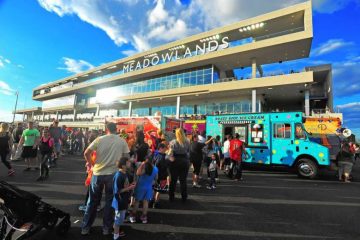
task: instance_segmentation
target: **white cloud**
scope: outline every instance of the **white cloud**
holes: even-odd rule
[[[313,0],[313,7],[315,10],[316,11],[320,13],[327,13],[331,14],[332,13],[340,10],[345,7],[352,2],[359,3],[357,0]]]
[[[15,93],[15,89],[14,91],[6,82],[0,80],[0,93],[7,95],[12,95]]]
[[[153,25],[166,21],[169,16],[168,12],[164,9],[164,0],[157,0],[157,2],[156,7],[149,12],[148,17],[148,21],[150,25]]]
[[[135,50],[124,50],[126,51],[122,51],[121,53],[127,56],[131,56],[137,53],[137,51]]]
[[[186,5],[182,4],[180,0],[147,0],[143,1],[135,0],[121,0],[109,1],[95,0],[89,1],[67,0],[38,0],[39,4],[45,9],[62,17],[69,15],[74,15],[83,21],[105,32],[114,43],[119,46],[128,44],[129,48],[122,53],[127,54],[132,53],[135,51],[145,51],[152,47],[160,45],[170,41],[180,39],[193,34],[229,24],[234,22],[305,1],[306,0],[274,0],[270,1],[258,0],[247,1],[245,0],[229,0],[225,1],[213,0],[192,0],[190,4]],[[351,2],[354,2],[358,0],[313,0],[315,12],[330,13],[341,9]]]
[[[360,102],[353,102],[349,103],[340,105],[335,106],[340,109],[349,108],[360,108]]]
[[[138,51],[139,52],[145,51],[150,49],[151,47],[147,40],[144,36],[138,35],[133,35],[134,45],[135,47]]]
[[[11,123],[13,119],[13,112],[12,110],[8,110],[0,109],[0,122],[7,122]],[[16,116],[15,114],[15,121],[21,121],[22,119],[22,115],[17,114]],[[15,104],[11,102],[11,103],[8,104]]]
[[[24,66],[20,64],[18,64],[17,67],[20,68],[24,68]]]
[[[63,60],[66,67],[60,67],[57,69],[65,70],[70,73],[79,73],[87,70],[94,67],[93,65],[83,60],[78,60],[66,57],[63,57],[62,60]]]
[[[328,41],[322,44],[318,47],[313,50],[312,53],[313,56],[320,56],[326,54],[327,54],[336,50],[343,47],[348,46],[354,44],[351,42],[346,42],[342,39],[329,39]]]
[[[63,0],[38,0],[39,4],[45,9],[50,12],[54,12],[61,17],[68,15],[77,15],[81,20],[90,24],[97,28],[102,29],[113,40],[116,45],[122,45],[123,43],[127,43],[127,40],[120,31],[121,27],[103,2],[99,0],[89,1]]]
[[[3,67],[1,68],[5,67],[5,64],[11,64],[11,61],[8,59],[2,56],[0,56],[0,68]]]

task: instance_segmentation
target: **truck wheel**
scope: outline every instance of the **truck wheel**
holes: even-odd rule
[[[300,159],[297,164],[297,172],[299,177],[303,178],[312,179],[316,178],[316,177],[318,173],[318,166],[313,161],[309,159],[303,158],[304,159]]]

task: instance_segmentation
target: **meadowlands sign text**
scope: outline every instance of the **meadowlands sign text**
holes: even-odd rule
[[[225,49],[229,47],[229,37],[224,37],[221,39],[212,40],[202,43],[202,45],[196,45],[195,48],[186,47],[174,50],[170,50],[167,52],[160,55],[156,54],[151,54],[151,56],[145,57],[141,60],[133,60],[123,64],[123,73],[125,73],[142,69],[164,63],[174,61],[185,58],[194,57],[192,56],[202,55],[219,50],[220,49]]]

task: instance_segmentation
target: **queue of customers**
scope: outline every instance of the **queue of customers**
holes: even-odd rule
[[[173,140],[167,141],[162,131],[146,133],[139,129],[136,133],[129,133],[123,128],[118,134],[115,123],[107,123],[107,134],[96,138],[87,148],[84,153],[88,173],[91,177],[88,183],[85,211],[82,226],[81,235],[87,235],[91,233],[91,227],[96,217],[97,211],[100,204],[103,191],[105,192],[105,205],[103,209],[103,235],[109,235],[113,231],[115,240],[125,235],[121,227],[125,220],[128,212],[128,221],[132,223],[139,221],[143,223],[148,223],[148,210],[151,205],[155,208],[161,207],[160,202],[161,193],[167,193],[170,202],[177,200],[175,195],[177,182],[181,183],[180,188],[181,201],[185,203],[188,198],[187,182],[186,181],[191,164],[194,170],[193,175],[193,188],[200,188],[202,173],[206,168],[205,179],[207,189],[214,190],[218,181],[218,169],[233,168],[235,180],[241,180],[241,157],[244,145],[237,134],[233,140],[228,136],[229,148],[222,153],[222,146],[219,137],[206,137],[205,132],[201,134],[194,134],[189,141],[182,129],[176,129]],[[234,158],[229,162],[223,162],[225,154],[229,154],[228,159]],[[143,206],[140,215],[138,210],[140,202]]]

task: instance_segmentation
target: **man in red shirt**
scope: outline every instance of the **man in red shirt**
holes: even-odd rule
[[[242,179],[242,169],[241,165],[242,161],[242,154],[244,150],[244,143],[238,138],[240,137],[238,133],[236,133],[235,136],[235,138],[230,141],[230,143],[229,152],[232,163],[231,165],[230,176],[232,175],[236,181],[238,181]]]

